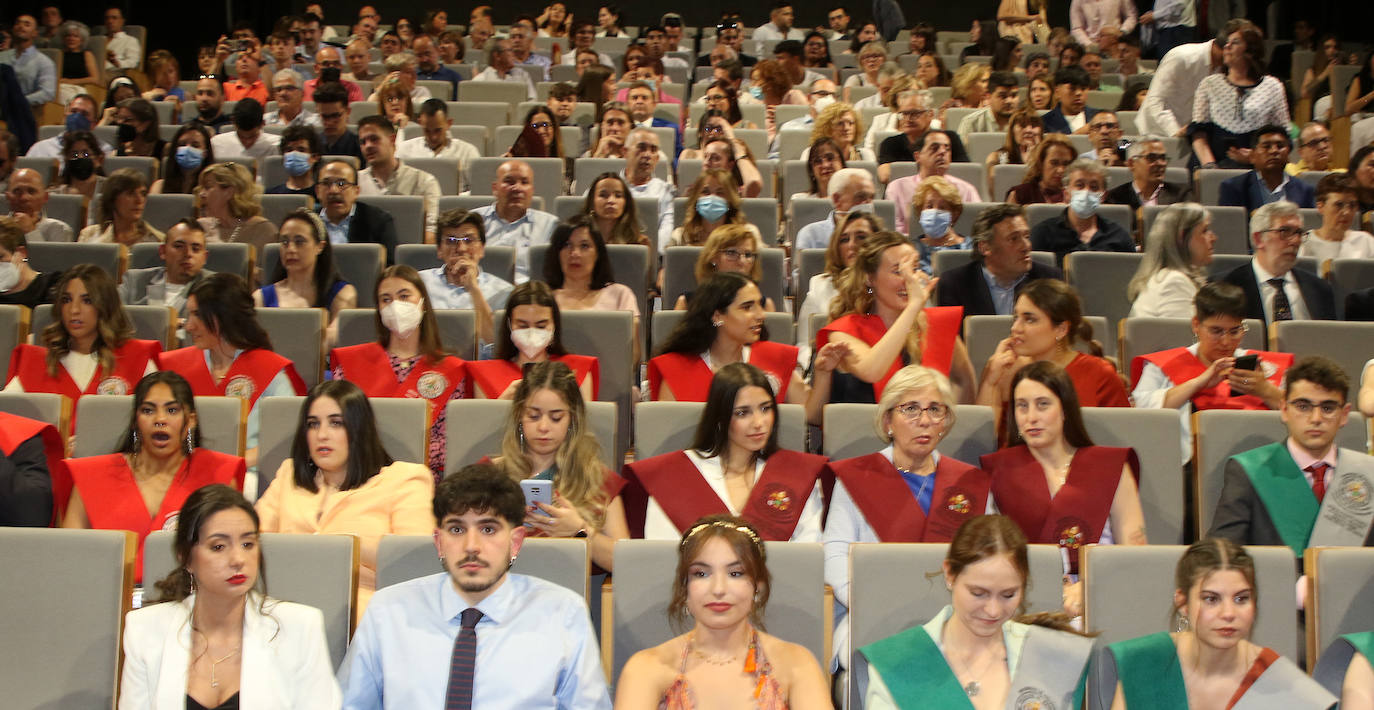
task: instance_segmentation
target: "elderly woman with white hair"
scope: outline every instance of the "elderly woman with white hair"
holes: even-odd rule
[[[1211,215],[1198,203],[1187,202],[1170,205],[1157,215],[1145,240],[1143,258],[1127,289],[1128,298],[1133,302],[1130,317],[1188,318],[1194,315],[1194,299],[1201,285],[1207,281],[1206,267],[1212,262],[1216,236],[1212,229]]]
[[[834,208],[825,219],[802,226],[796,234],[794,250],[811,249],[823,249],[827,247],[836,228],[851,211],[872,211],[872,203],[876,196],[873,177],[867,170],[860,168],[842,168],[833,173],[828,182],[828,196]]]
[[[57,102],[65,106],[76,94],[85,93],[84,85],[101,83],[100,67],[94,55],[88,48],[90,34],[87,25],[76,21],[66,21],[59,26],[57,36],[61,43],[62,57],[58,79],[59,83]]]
[[[940,454],[936,449],[955,425],[957,399],[949,379],[934,368],[911,364],[898,370],[886,383],[872,419],[876,434],[887,446],[875,453],[828,463],[828,473],[836,478],[824,536],[824,575],[842,609],[837,612],[832,669],[848,660],[849,551],[851,543],[948,543],[965,521],[994,510],[989,474],[977,467]]]

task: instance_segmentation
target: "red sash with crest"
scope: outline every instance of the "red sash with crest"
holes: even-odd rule
[[[941,456],[936,468],[930,516],[923,512],[918,501],[895,467],[880,452],[868,455],[829,463],[828,467],[844,485],[846,490],[882,542],[949,542],[963,523],[985,511],[992,478],[985,471],[947,456]]]
[[[187,380],[196,396],[233,396],[246,400],[251,408],[278,373],[284,370],[290,380],[297,395],[306,395],[307,388],[289,359],[272,351],[259,348],[243,351],[233,362],[220,382],[216,383],[206,363],[204,351],[195,347],[187,347],[161,354],[160,361],[161,368],[172,370],[180,374]]]
[[[690,354],[673,352],[660,355],[650,359],[647,370],[650,383],[651,398],[656,401],[661,399],[661,386],[667,383],[676,401],[706,402],[713,373],[699,354]],[[763,371],[772,384],[777,401],[785,401],[787,390],[797,363],[799,348],[763,340],[750,345],[747,362]]]
[[[460,387],[466,392],[467,382],[466,363],[458,357],[448,356],[436,362],[427,357],[420,358],[410,370],[405,379],[398,382],[388,352],[379,343],[366,343],[358,345],[336,348],[331,351],[331,369],[341,369],[345,379],[356,384],[370,397],[421,398],[426,400],[428,407],[428,422],[432,426],[438,413]]]
[[[67,460],[67,465],[76,488],[80,493],[91,529],[131,530],[138,535],[136,576],[141,582],[144,540],[149,533],[158,530],[175,531],[180,510],[189,494],[204,486],[219,483],[242,489],[246,469],[245,459],[198,447],[185,459],[164,496],[157,513],[150,517],[145,503],[123,454],[112,454]]]
[[[729,514],[728,508],[685,453],[678,451],[627,464],[622,475],[627,480],[623,493],[632,536],[642,538],[648,498],[652,496],[679,531],[685,531],[700,517],[715,514]],[[825,457],[781,449],[769,457],[740,515],[754,525],[765,540],[789,541],[805,505],[825,464]]]
[[[472,378],[474,389],[478,388],[490,399],[497,399],[512,382],[523,377],[522,367],[509,360],[494,359],[473,361],[466,363],[467,372]],[[599,361],[594,357],[570,354],[548,358],[552,361],[565,363],[573,372],[579,384],[583,383],[590,373],[592,380],[593,399],[599,398]]]
[[[963,314],[962,306],[951,306],[939,307],[929,306],[923,309],[927,324],[921,343],[921,364],[949,375]],[[886,333],[888,329],[877,314],[851,314],[832,321],[819,331],[816,338],[816,351],[828,343],[830,332],[842,332],[857,338],[870,346],[875,345]],[[876,402],[881,400],[882,392],[889,379],[905,365],[899,356],[894,361],[883,378],[873,384]]]
[[[149,362],[157,359],[161,351],[161,344],[156,341],[131,339],[114,349],[114,371],[107,371],[101,364],[84,389],[79,388],[64,367],[59,364],[56,375],[48,375],[46,362],[47,348],[36,345],[20,345],[15,348],[11,357],[7,381],[17,375],[25,391],[34,393],[45,392],[64,395],[74,402],[86,394],[131,394],[144,375]]]
[[[1186,346],[1134,357],[1131,369],[1132,388],[1138,382],[1146,362],[1154,363],[1176,385],[1200,376],[1207,368]],[[1195,411],[1214,409],[1253,410],[1268,410],[1267,406],[1262,399],[1253,395],[1232,396],[1229,383],[1224,380],[1212,388],[1201,390],[1190,400]],[[1246,354],[1259,355],[1261,368],[1270,382],[1281,389],[1285,372],[1294,363],[1294,354],[1247,350]]]
[[[1000,511],[1013,519],[1021,528],[1030,543],[1056,544],[1069,550],[1071,573],[1077,573],[1078,547],[1098,542],[1109,516],[1123,466],[1129,464],[1134,475],[1138,477],[1140,466],[1134,450],[1128,448],[1093,446],[1078,449],[1073,458],[1065,483],[1051,500],[1043,469],[1024,444],[985,455],[980,458],[981,466],[992,475],[992,491]]]
[[[64,460],[65,449],[62,438],[54,427],[50,424],[16,415],[0,412],[0,448],[6,456],[11,456],[18,447],[36,435],[41,437],[52,488],[53,514],[52,525],[60,523],[71,489],[71,479]]]

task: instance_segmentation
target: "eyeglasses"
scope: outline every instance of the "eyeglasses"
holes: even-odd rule
[[[1305,232],[1302,228],[1289,226],[1264,230],[1263,231],[1269,233],[1278,233],[1282,239],[1289,241],[1300,239]]]
[[[1140,154],[1138,157],[1148,162],[1157,163],[1167,163],[1169,159],[1169,155],[1162,153],[1149,153],[1147,154]]]
[[[902,120],[911,121],[917,120],[926,115],[933,113],[933,111],[929,109],[918,109],[916,110],[908,110],[900,111],[898,115]]]
[[[831,97],[835,96],[835,92],[827,90],[814,90],[810,92],[810,96],[817,97]]]
[[[743,251],[732,248],[723,249],[721,254],[727,258],[740,261],[752,261],[756,259],[758,255],[755,251]]]
[[[919,421],[921,415],[925,414],[933,424],[941,422],[948,416],[949,408],[944,404],[934,403],[924,407],[918,402],[913,401],[899,404],[893,407],[892,411],[899,413],[907,422],[914,422]]]
[[[1314,403],[1306,399],[1299,399],[1290,401],[1286,404],[1301,415],[1306,416],[1311,414],[1314,408],[1319,410],[1323,418],[1331,418],[1335,416],[1344,408],[1344,404],[1328,400],[1320,403]]]
[[[1322,137],[1320,138],[1316,138],[1302,143],[1302,147],[1315,147],[1325,145],[1330,145],[1333,140],[1329,137]]]
[[[333,188],[344,189],[348,187],[352,187],[357,185],[358,183],[339,178],[334,178],[330,179],[322,179],[316,182],[317,186],[328,188]]]
[[[1209,326],[1205,328],[1206,333],[1211,337],[1215,339],[1220,339],[1224,337],[1237,338],[1242,336],[1250,330],[1248,324],[1242,324],[1232,328],[1223,328],[1215,326]]]
[[[442,241],[444,245],[452,247],[469,246],[480,243],[480,239],[476,237],[464,237],[453,236],[449,237],[444,237]]]

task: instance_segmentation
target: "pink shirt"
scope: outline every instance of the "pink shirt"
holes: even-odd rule
[[[912,202],[915,191],[921,180],[921,174],[917,174],[893,180],[887,186],[885,199],[892,200],[895,204],[895,215],[896,231],[903,234],[909,234],[907,226],[912,209]],[[983,201],[976,187],[952,175],[947,174],[941,176],[955,187],[965,205]]]
[[[362,102],[365,98],[359,85],[351,81],[341,79],[340,82],[347,90],[350,103],[358,102]],[[307,100],[313,101],[315,88],[319,80],[317,78],[305,81],[304,86],[304,94]]]
[[[1302,471],[1310,486],[1314,484],[1314,475],[1309,469],[1312,465],[1322,461],[1328,465],[1324,478],[1324,483],[1328,489],[1335,471],[1336,463],[1337,445],[1333,442],[1328,451],[1321,458],[1314,458],[1303,449],[1295,444],[1290,436],[1286,442],[1288,450],[1294,461]]]

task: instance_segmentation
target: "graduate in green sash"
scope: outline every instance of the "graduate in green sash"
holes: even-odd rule
[[[1094,697],[1090,707],[1117,710],[1184,710],[1188,708],[1239,710],[1328,710],[1337,700],[1293,663],[1272,650],[1249,641],[1258,611],[1254,561],[1242,547],[1224,538],[1209,538],[1190,545],[1176,567],[1173,607],[1174,633],[1162,632],[1109,645],[1094,667]]]
[[[854,681],[862,685],[865,710],[933,708],[944,710],[1002,710],[1006,708],[1081,708],[1088,665],[1094,646],[1092,639],[1069,630],[1068,617],[1059,612],[1022,617],[1029,570],[1025,535],[1009,517],[985,514],[964,523],[955,536],[942,566],[952,601],[932,621],[861,648],[854,661]]]
[[[1321,655],[1313,674],[1314,679],[1329,691],[1340,695],[1342,710],[1374,710],[1374,668],[1369,659],[1374,656],[1374,631],[1343,635],[1334,641]]]

